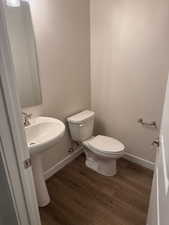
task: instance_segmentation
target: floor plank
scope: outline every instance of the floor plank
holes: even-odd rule
[[[51,203],[46,207],[40,209],[40,213],[42,222],[42,225],[146,225],[146,219],[152,179],[152,172],[135,164],[123,159],[118,160],[117,167],[118,165],[118,174],[113,177],[106,177],[96,173],[85,166],[85,158],[83,154],[47,181],[47,185],[51,198]]]

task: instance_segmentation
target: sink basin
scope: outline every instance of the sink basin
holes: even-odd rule
[[[33,154],[42,152],[48,149],[54,145],[55,143],[59,141],[61,137],[63,137],[65,131],[65,127],[64,123],[57,119],[48,117],[37,117],[30,120],[31,124],[31,125],[25,128],[26,137],[28,146],[30,150],[30,153]]]
[[[30,151],[32,165],[32,169],[33,173],[37,197],[39,207],[43,207],[49,204],[50,203],[50,199],[43,174],[44,172],[43,170],[41,156],[44,151],[50,150],[50,148],[56,144],[63,136],[65,131],[65,127],[64,123],[59,120],[54,118],[44,117],[37,117],[30,120],[31,125],[27,127],[25,127],[25,133],[28,147]]]

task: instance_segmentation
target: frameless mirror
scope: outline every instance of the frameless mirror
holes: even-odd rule
[[[7,27],[12,54],[15,71],[16,74],[17,88],[19,92],[21,105],[23,107],[27,107],[41,104],[42,102],[40,83],[38,65],[38,61],[37,56],[35,39],[32,22],[30,8],[28,1],[24,1],[18,0],[16,5],[9,4],[10,1],[8,0],[8,3],[6,7],[6,11]]]

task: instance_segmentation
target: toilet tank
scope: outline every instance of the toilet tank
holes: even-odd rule
[[[82,142],[92,137],[93,133],[94,123],[94,119],[95,113],[91,111],[87,110],[85,110],[68,118],[67,120],[68,120],[69,127],[72,139],[75,141],[80,142]]]

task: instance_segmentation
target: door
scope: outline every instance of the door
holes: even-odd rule
[[[147,225],[169,225],[169,80],[168,80],[164,105],[163,114],[160,132],[159,142],[159,146],[158,147],[158,143],[154,142],[156,146],[157,151],[156,162],[156,166],[155,168],[153,182],[151,195],[149,211],[148,216]]]
[[[4,167],[5,176],[6,176],[9,188],[6,193],[9,199],[5,198],[5,202],[7,208],[6,215],[11,216],[11,218],[6,218],[8,221],[7,225],[10,225],[9,219],[12,219],[12,213],[13,215],[13,225],[15,224],[14,216],[17,221],[18,225],[41,225],[35,190],[31,166],[29,168],[25,168],[25,164],[24,163],[26,159],[29,159],[30,155],[27,146],[25,138],[24,129],[21,119],[21,110],[16,90],[15,79],[15,75],[9,41],[6,24],[4,7],[5,7],[6,0],[0,0],[0,153]],[[6,225],[5,224],[0,221],[0,224]],[[3,210],[6,209],[4,205]],[[4,217],[2,221],[5,221]],[[2,199],[0,197],[0,202]],[[12,212],[13,208],[15,210]]]
[[[7,180],[7,178],[5,172],[4,166],[2,160],[1,153],[0,155],[0,200],[1,198],[0,203],[0,224],[5,225],[18,225],[17,219],[13,203],[9,187]],[[0,147],[1,149],[1,145]]]

